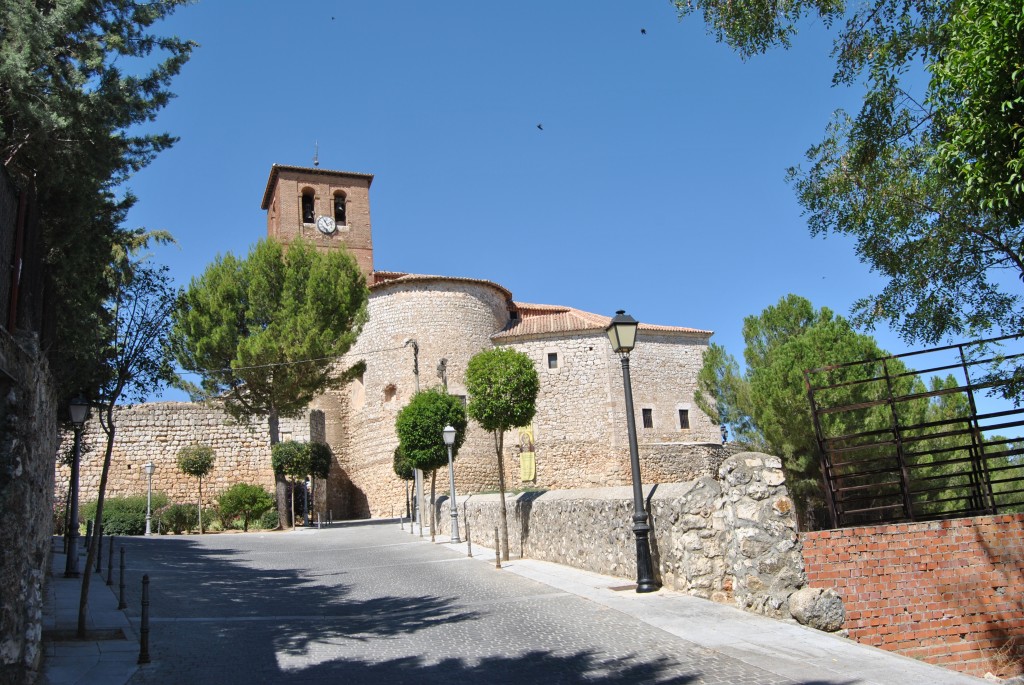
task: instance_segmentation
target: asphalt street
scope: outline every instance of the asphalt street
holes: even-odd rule
[[[492,562],[469,558],[446,545],[429,543],[389,522],[305,531],[125,539],[128,557],[129,619],[138,632],[142,574],[150,577],[150,663],[138,669],[131,684],[254,685],[265,683],[591,683],[614,682],[651,683],[851,685],[862,680],[828,674],[791,677],[683,638],[603,604],[505,570],[496,570]]]

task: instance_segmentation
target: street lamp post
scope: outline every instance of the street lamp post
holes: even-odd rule
[[[450,483],[450,501],[451,523],[451,543],[455,544],[460,542],[457,513],[455,484],[452,451],[456,436],[456,429],[448,424],[443,430],[443,439],[447,448]]]
[[[659,587],[654,577],[649,536],[650,530],[647,514],[643,499],[629,364],[629,355],[635,345],[638,322],[623,311],[619,309],[606,330],[614,352],[620,355],[623,377],[629,444],[633,497],[634,501],[633,528],[636,540],[637,558],[637,593],[655,592]]]
[[[82,434],[89,407],[87,401],[79,396],[72,400],[69,406],[69,411],[74,430],[74,436],[73,459],[71,469],[70,521],[68,534],[69,540],[68,549],[66,557],[65,577],[80,577],[78,554],[79,522],[79,480]]]
[[[151,528],[151,506],[152,484],[152,479],[155,469],[155,465],[150,461],[143,465],[143,469],[148,479],[147,503],[146,516],[146,524],[145,535],[148,536],[152,535]]]

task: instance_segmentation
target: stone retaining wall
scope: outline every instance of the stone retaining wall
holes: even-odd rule
[[[27,336],[16,340],[0,328],[0,484],[0,626],[0,682],[17,684],[33,682],[41,659],[43,588],[50,561],[53,496],[53,461],[57,448],[57,406],[47,365],[39,352],[35,339]]]
[[[688,482],[643,487],[652,523],[652,549],[658,578],[666,587],[770,616],[789,618],[788,597],[806,583],[797,535],[793,504],[786,489],[779,459],[759,453],[740,453],[723,461],[715,478],[706,475]],[[510,553],[636,581],[635,538],[632,531],[632,494],[629,486],[526,493],[508,497]],[[461,518],[464,504],[474,539],[493,546],[500,502],[498,494],[457,497]],[[439,499],[437,522],[439,536],[449,535],[450,515],[447,499]]]

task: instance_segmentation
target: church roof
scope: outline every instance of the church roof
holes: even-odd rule
[[[489,286],[501,292],[510,303],[512,299],[512,293],[499,284],[487,280],[462,277],[443,276],[439,275],[413,274],[401,272],[375,271],[370,274],[368,285],[371,291],[383,285],[399,282],[403,284],[412,283],[445,282],[466,283]]]
[[[519,318],[513,320],[507,328],[491,336],[496,340],[535,335],[604,331],[610,323],[611,317],[592,313],[569,307],[556,305],[534,304],[515,302],[514,306]],[[665,326],[643,323],[638,326],[641,331],[656,333],[675,333],[704,336],[710,336],[712,331],[683,327]]]
[[[261,208],[265,210],[269,207],[273,189],[276,184],[277,178],[280,171],[291,171],[317,175],[336,176],[366,179],[370,185],[374,177],[374,174],[333,170],[321,169],[317,167],[304,167],[276,164],[275,162],[272,166],[263,198]]]

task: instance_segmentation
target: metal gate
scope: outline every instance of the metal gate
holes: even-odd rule
[[[1010,336],[807,370],[804,377],[820,451],[825,493],[833,527],[889,522],[929,520],[1024,510],[1024,409],[1019,407],[1024,378],[1024,338]],[[908,363],[927,365],[923,370],[909,369]]]

